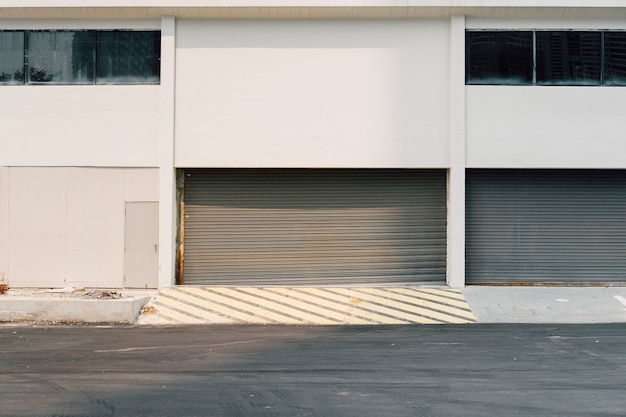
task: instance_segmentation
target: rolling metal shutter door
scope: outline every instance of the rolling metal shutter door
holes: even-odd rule
[[[467,170],[466,203],[466,278],[468,283],[495,282],[626,282],[626,171],[606,170],[475,170]]]
[[[359,170],[249,169],[213,170],[189,169],[185,173],[184,264],[184,283],[200,285],[317,285],[445,282],[446,266],[446,172],[442,170]]]

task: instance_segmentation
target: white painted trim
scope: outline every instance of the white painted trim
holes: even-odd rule
[[[159,98],[159,117],[158,136],[159,158],[159,255],[158,284],[159,288],[175,285],[175,274],[176,196],[174,157],[175,96],[175,18],[171,16],[163,16],[161,24],[161,80]]]
[[[0,283],[7,284],[11,284],[8,282],[9,276],[9,195],[9,180],[10,170],[8,167],[0,166]]]
[[[448,172],[448,213],[447,236],[447,284],[453,288],[462,288],[465,284],[465,148],[465,135],[466,129],[465,110],[465,16],[453,16],[451,20],[449,104],[450,108],[449,127],[450,168]]]

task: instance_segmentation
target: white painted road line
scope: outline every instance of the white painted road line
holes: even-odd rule
[[[626,307],[626,299],[623,297],[619,295],[614,295],[614,299],[615,297],[620,303]],[[625,311],[626,309],[626,308],[624,309]]]

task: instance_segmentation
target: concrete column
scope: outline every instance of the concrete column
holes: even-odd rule
[[[176,191],[174,157],[175,119],[175,18],[171,16],[163,16],[161,20],[161,71],[160,78],[158,139],[159,159],[159,255],[158,284],[159,288],[175,285],[175,278],[176,200],[175,195]]]
[[[447,284],[453,288],[462,288],[465,284],[465,181],[466,145],[465,68],[465,16],[451,16],[451,23],[449,105],[449,124],[450,166],[448,174],[448,218],[447,237],[448,241],[447,258]]]
[[[9,262],[8,258],[9,246],[9,173],[10,172],[8,167],[0,167],[0,283],[9,284],[8,279],[8,272]]]

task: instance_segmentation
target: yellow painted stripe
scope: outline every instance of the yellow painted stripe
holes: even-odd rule
[[[475,316],[471,310],[470,306],[464,298],[460,300],[452,299],[438,295],[444,291],[439,290],[436,296],[430,293],[426,293],[419,289],[413,289],[408,294],[412,297],[419,297],[422,303],[432,302],[435,306],[439,306],[438,309],[445,311],[454,311],[454,314],[467,318],[471,322],[475,322],[476,320]],[[387,291],[396,293],[407,294],[406,290],[395,288],[386,288]],[[459,293],[462,297],[464,296]]]
[[[228,316],[247,323],[256,324],[265,324],[276,323],[274,320],[268,319],[265,315],[261,316],[254,313],[247,312],[248,306],[244,303],[223,296],[217,293],[194,287],[185,287],[184,291],[215,300],[215,304],[213,305],[213,309],[220,314]]]
[[[153,304],[153,307],[155,307],[155,312],[148,314],[142,314],[139,318],[137,322],[140,324],[165,325],[178,324],[180,323],[161,314],[157,309],[157,306]]]
[[[356,305],[361,303],[361,301],[353,298],[341,296],[342,295],[327,292],[321,289],[315,288],[299,288],[299,290],[316,296],[326,298],[342,304],[346,306],[346,311],[347,313],[368,321],[374,324],[409,324],[410,322],[404,320],[400,320],[393,317],[389,317],[375,312],[366,310]]]
[[[338,320],[333,319],[326,317],[327,311],[322,311],[322,314],[315,314],[312,307],[295,298],[289,299],[278,294],[274,294],[265,289],[251,288],[238,288],[237,290],[256,296],[255,300],[261,306],[278,310],[284,313],[298,318],[306,323],[328,325],[339,324]],[[259,297],[272,298],[273,300],[269,301]],[[321,310],[317,309],[318,313]]]
[[[382,297],[385,305],[396,305],[384,301],[390,299],[396,300],[405,303],[406,307],[398,306],[398,308],[402,308],[417,312],[424,315],[451,323],[466,323],[470,320],[474,320],[473,315],[469,312],[442,304],[428,301],[379,289],[369,288],[363,288],[358,290],[377,296]]]
[[[387,288],[388,291],[407,295],[412,297],[417,296],[422,297],[437,303],[442,303],[447,304],[458,307],[463,308],[469,309],[467,302],[463,299],[459,300],[445,297],[439,292],[426,291],[418,289],[392,288]]]
[[[280,293],[288,297],[292,297],[298,300],[309,303],[311,310],[334,317],[342,324],[358,324],[360,325],[371,324],[373,322],[350,314],[347,310],[351,306],[344,303],[333,302],[301,291],[297,288],[273,288],[268,288],[269,291]]]
[[[211,303],[212,309],[220,314],[224,314],[242,322],[258,324],[277,324],[284,323],[283,316],[273,314],[265,309],[259,307],[248,303],[240,297],[233,297],[228,294],[231,289],[212,287],[208,288],[194,290],[197,296],[205,298]]]
[[[197,324],[205,322],[204,321],[195,317],[182,313],[178,309],[180,303],[174,300],[169,300],[164,297],[160,297],[155,304],[155,309],[156,307],[158,313],[165,315],[181,323]]]
[[[270,287],[265,288],[247,287],[234,288],[181,286],[161,291],[152,305],[157,309],[154,313],[142,315],[138,322],[142,324],[175,324],[179,323],[194,324],[207,323],[234,324],[238,323],[261,324],[310,324],[314,325],[365,324],[411,324],[471,323],[477,321],[461,292],[457,290],[431,288],[381,287],[368,288],[364,287],[351,288],[333,287],[322,288],[314,287],[298,287],[292,288]]]
[[[228,288],[219,287],[207,289],[212,293],[212,297],[216,294],[224,295],[223,299],[229,300],[228,296],[231,300],[226,302],[238,308],[246,311],[250,315],[256,316],[257,314],[267,318],[277,323],[290,324],[304,324],[303,320],[296,317],[292,317],[287,314],[283,314],[267,309],[261,301],[257,298],[238,291],[234,289]]]
[[[464,297],[460,290],[454,289],[449,289],[427,288],[412,288],[415,290],[419,290],[433,293],[434,294],[439,294],[443,296],[450,297],[454,297],[462,301],[464,301]]]
[[[400,318],[393,314],[388,315],[376,306],[369,303],[363,303],[360,298],[353,297],[332,292],[327,288],[323,289],[311,288],[301,288],[303,291],[340,302],[350,306],[348,310],[350,313],[374,322],[381,324],[409,324],[413,321]]]
[[[413,288],[413,291],[424,293],[436,297],[438,296],[445,299],[457,302],[465,303],[465,299],[463,295],[459,292],[455,290],[426,289]]]
[[[392,298],[402,299],[418,305],[427,306],[444,311],[453,311],[466,315],[470,313],[469,308],[466,302],[460,302],[423,293],[420,291],[406,291],[400,292],[393,288],[383,288],[374,290],[380,290],[383,294],[387,294]],[[359,289],[368,291],[372,289],[369,288],[365,289]]]
[[[168,292],[164,294],[169,297],[173,297],[180,301],[182,305],[180,309],[184,311],[200,317],[210,323],[230,324],[237,323],[237,321],[231,318],[213,313],[214,309],[209,301],[194,296],[179,290],[172,292]],[[197,306],[190,305],[190,303],[195,305]]]
[[[444,323],[445,320],[433,314],[424,314],[424,309],[414,308],[405,304],[360,292],[356,292],[348,289],[338,288],[333,288],[332,291],[364,300],[362,304],[368,306],[376,311],[413,322],[434,324],[439,323]]]

